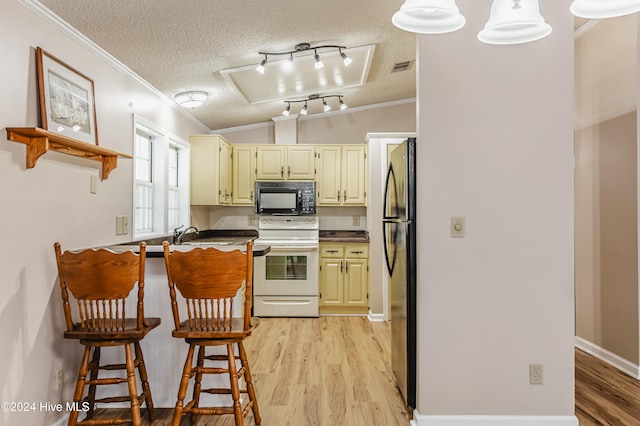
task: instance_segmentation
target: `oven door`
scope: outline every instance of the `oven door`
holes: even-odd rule
[[[318,282],[318,244],[305,246],[289,246],[271,245],[271,250],[267,255],[254,258],[254,273],[253,294],[257,296],[317,296],[319,291]]]

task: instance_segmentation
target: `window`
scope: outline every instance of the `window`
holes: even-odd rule
[[[139,117],[135,117],[134,157],[133,224],[133,238],[138,239],[170,235],[173,230],[182,225],[189,225],[189,144]]]

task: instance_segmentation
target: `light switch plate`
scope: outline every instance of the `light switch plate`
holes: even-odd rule
[[[91,194],[95,194],[97,193],[98,177],[95,175],[91,175],[90,180],[90,192]]]
[[[121,216],[122,224],[122,234],[125,235],[129,233],[129,221],[128,223],[129,218],[126,214],[125,216]]]
[[[123,233],[123,223],[122,216],[116,216],[116,235],[122,235]]]
[[[463,238],[465,235],[466,226],[465,225],[465,219],[462,217],[451,217],[451,238]]]

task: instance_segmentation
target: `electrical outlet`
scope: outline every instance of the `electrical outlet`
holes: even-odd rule
[[[352,218],[352,225],[355,226],[360,226],[360,216],[358,215],[354,215]]]
[[[129,233],[129,219],[128,215],[124,215],[126,216],[121,216],[122,226],[122,234],[125,235]]]
[[[541,364],[530,364],[529,367],[529,372],[530,384],[543,384],[543,365]]]
[[[255,215],[248,215],[248,219],[247,224],[249,226],[255,226]]]

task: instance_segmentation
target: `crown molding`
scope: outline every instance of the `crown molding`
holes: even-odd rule
[[[203,129],[210,132],[210,129],[176,104],[174,101],[165,95],[121,62],[69,24],[60,17],[47,8],[37,0],[16,0],[21,4],[74,40],[92,52],[98,57],[118,71],[132,79],[138,84],[158,97],[165,103]]]

